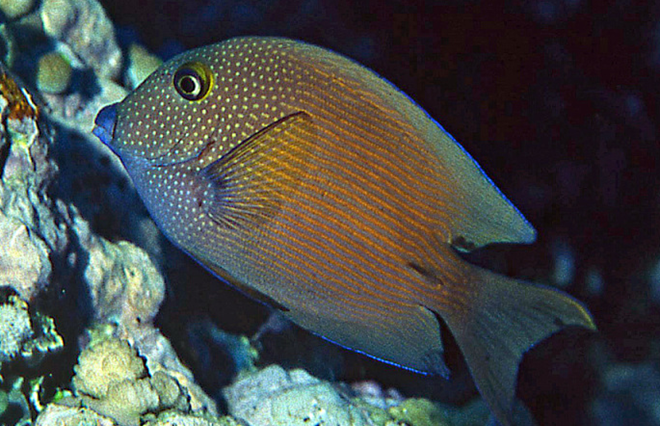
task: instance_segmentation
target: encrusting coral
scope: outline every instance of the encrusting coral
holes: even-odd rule
[[[91,343],[79,356],[79,361],[74,369],[75,373],[73,380],[73,385],[78,392],[100,399],[107,396],[109,387],[121,382],[137,380],[146,376],[146,369],[143,362],[137,355],[136,351],[125,342],[117,339],[105,339],[100,341]]]
[[[68,402],[75,403],[80,400],[84,406],[113,419],[119,424],[127,426],[138,425],[142,416],[148,413],[156,413],[170,408],[185,412],[189,410],[189,397],[174,378],[161,370],[149,375],[143,360],[127,342],[116,338],[101,338],[100,340],[92,341],[79,357],[79,361],[74,370],[73,385],[78,398]]]

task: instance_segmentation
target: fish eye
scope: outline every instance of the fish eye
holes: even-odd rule
[[[178,93],[184,98],[191,101],[198,101],[204,99],[210,91],[213,84],[213,80],[211,71],[205,64],[198,62],[189,62],[180,66],[176,72],[173,79],[173,84]]]

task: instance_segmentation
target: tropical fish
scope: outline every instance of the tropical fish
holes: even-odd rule
[[[535,230],[495,186],[456,141],[418,105],[388,81],[350,59],[320,47],[284,38],[244,37],[188,51],[168,61],[121,102],[106,107],[97,115],[94,133],[120,157],[146,207],[161,230],[176,245],[222,279],[278,309],[295,323],[336,343],[381,360],[423,373],[449,374],[443,359],[440,320],[446,322],[463,354],[477,386],[497,418],[506,426],[514,423],[513,409],[518,366],[526,349],[570,324],[594,329],[591,316],[581,304],[559,291],[510,279],[467,263],[457,254],[495,242],[529,243],[535,240]]]

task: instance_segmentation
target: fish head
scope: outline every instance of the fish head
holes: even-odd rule
[[[96,117],[93,133],[123,160],[128,156],[141,158],[156,166],[162,166],[184,162],[198,155],[217,135],[216,124],[219,120],[216,102],[211,102],[211,94],[219,89],[215,86],[217,68],[217,61],[209,60],[208,48],[201,48],[177,56],[152,73],[142,84],[122,101],[103,108]]]
[[[294,92],[303,69],[289,53],[293,43],[278,39],[245,37],[233,39],[184,52],[163,64],[121,102],[107,107],[98,114],[93,132],[126,163],[129,156],[146,161],[155,167],[179,164],[197,158],[204,167],[256,133],[283,118],[296,113],[301,109],[291,96],[285,104],[284,96]]]

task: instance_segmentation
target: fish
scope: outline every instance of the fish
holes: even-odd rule
[[[440,325],[445,323],[463,354],[475,384],[496,418],[506,426],[516,424],[515,391],[518,367],[526,350],[569,325],[595,329],[593,318],[580,302],[555,289],[513,279],[470,264],[459,255],[493,243],[532,243],[537,232],[453,137],[408,96],[377,73],[336,52],[300,41],[274,37],[239,37],[182,53],[162,65],[122,101],[101,109],[92,132],[120,158],[150,215],[169,240],[226,283],[273,307],[298,325],[344,347],[419,373],[448,376]]]

